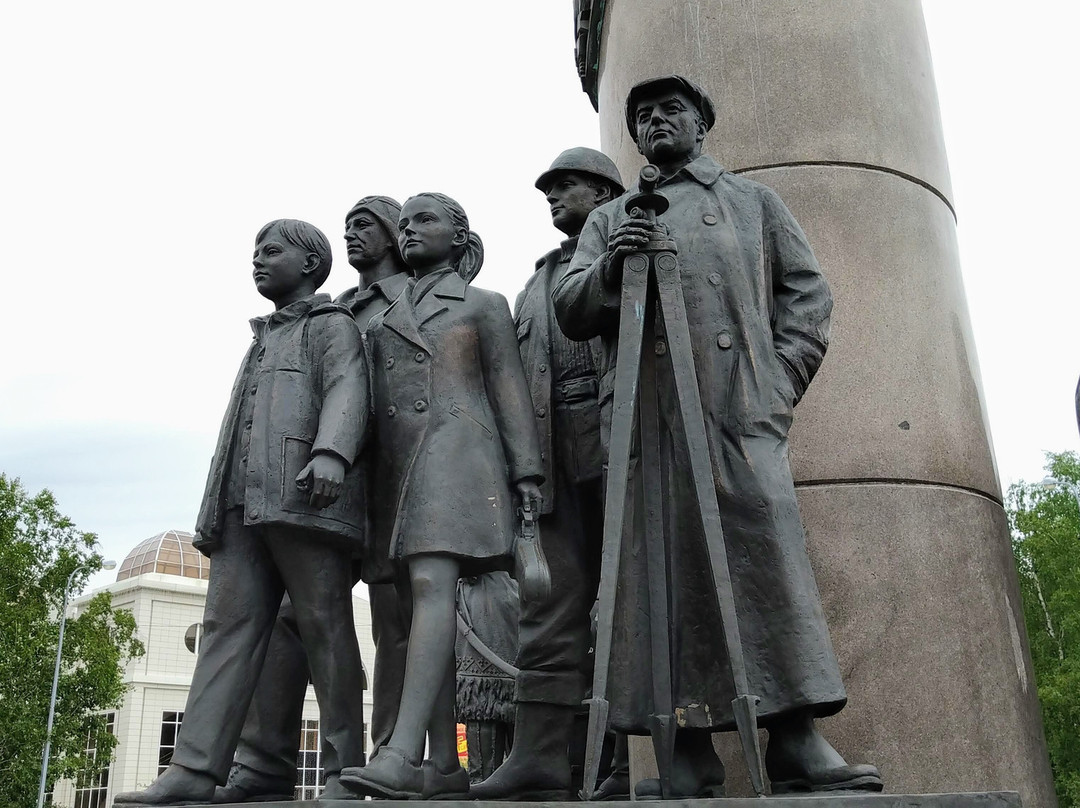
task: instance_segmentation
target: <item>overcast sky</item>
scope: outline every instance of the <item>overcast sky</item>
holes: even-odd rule
[[[359,196],[379,193],[402,199],[421,190],[442,190],[462,202],[488,251],[478,284],[514,297],[538,257],[559,240],[533,179],[568,145],[599,146],[598,121],[575,76],[570,0],[415,2],[101,2],[8,4],[0,37],[0,102],[4,120],[0,179],[5,267],[0,334],[6,355],[0,379],[0,469],[34,491],[47,486],[80,528],[99,533],[104,554],[120,561],[138,541],[168,528],[192,529],[230,384],[251,335],[246,319],[268,310],[251,283],[250,257],[255,231],[270,218],[303,218],[324,228],[338,260],[325,290],[334,294],[356,283],[342,249],[343,215]],[[1080,449],[1072,400],[1080,368],[1077,221],[1076,103],[1078,10],[1075,3],[924,1],[951,167],[963,271],[1002,484],[1041,477],[1044,450]]]

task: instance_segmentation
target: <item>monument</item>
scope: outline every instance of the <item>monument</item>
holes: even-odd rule
[[[602,145],[628,177],[643,165],[623,118],[626,92],[643,79],[675,72],[693,77],[717,102],[717,121],[705,144],[727,169],[775,188],[805,230],[835,297],[829,357],[798,410],[790,437],[792,467],[809,550],[851,705],[822,726],[841,753],[875,762],[892,792],[1018,790],[1027,806],[1055,805],[1012,558],[959,271],[951,190],[921,5],[907,0],[811,0],[799,3],[584,2],[578,3],[578,63],[585,89],[599,110]],[[749,790],[745,775],[731,771],[728,788]],[[723,759],[738,761],[735,747]]]
[[[919,6],[902,0],[820,0],[782,5],[578,1],[577,60],[585,89],[600,112],[605,148],[637,182],[628,193],[589,212],[575,250],[551,255],[550,296],[561,332],[572,341],[603,340],[595,392],[607,465],[603,560],[584,798],[594,798],[596,751],[606,730],[650,734],[660,777],[637,784],[640,798],[705,799],[772,790],[775,805],[869,806],[1013,806],[1054,804],[1011,557],[956,261],[948,181]],[[258,320],[222,429],[198,529],[204,549],[215,554],[204,645],[174,763],[144,792],[117,796],[117,805],[195,804],[224,782],[284,592],[288,590],[323,712],[334,798],[463,799],[471,787],[457,760],[453,723],[454,599],[458,578],[513,566],[515,512],[553,527],[541,485],[564,494],[572,477],[552,486],[536,422],[545,418],[519,354],[522,333],[501,296],[471,287],[484,251],[460,205],[440,193],[409,198],[396,221],[400,255],[413,274],[365,326],[354,307],[314,294],[329,270],[329,247],[320,231],[295,219],[271,222],[257,236],[254,280],[278,311]],[[366,558],[393,568],[377,581],[411,620],[395,713],[381,722],[388,737],[365,765],[354,693],[362,681],[347,611],[360,541]],[[549,692],[545,674],[575,685],[576,648],[521,666],[517,687],[520,749],[473,797],[564,798],[570,688]],[[551,643],[573,637],[582,603],[562,626],[543,608],[531,616]],[[371,402],[369,519],[356,469]],[[368,205],[367,227],[388,248],[387,208]],[[521,602],[558,593],[558,578],[533,587]],[[603,192],[583,180],[572,193]],[[764,757],[757,729],[769,731]]]

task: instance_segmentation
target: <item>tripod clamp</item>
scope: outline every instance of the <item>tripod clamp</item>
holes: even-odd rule
[[[633,218],[644,219],[653,226],[653,233],[649,241],[638,252],[652,254],[666,252],[677,253],[676,244],[663,233],[663,228],[657,224],[657,217],[667,211],[670,205],[668,198],[656,189],[661,177],[659,169],[654,164],[648,164],[642,168],[639,174],[639,192],[630,197],[624,204],[624,210]],[[628,260],[626,266],[634,271],[644,271],[648,265],[641,266],[641,261]],[[674,268],[674,261],[671,265],[659,268]]]

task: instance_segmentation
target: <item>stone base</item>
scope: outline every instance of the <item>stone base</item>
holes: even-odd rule
[[[1022,808],[1018,792],[985,792],[983,793],[903,795],[895,794],[867,794],[780,796],[767,798],[769,808],[882,808]],[[663,801],[607,802],[602,804],[614,808],[627,808],[646,805],[697,808],[758,808],[763,805],[757,798],[729,798],[725,799]],[[357,808],[359,801],[329,800],[325,801],[299,801],[244,803],[233,808]],[[505,808],[509,805],[526,805],[522,803],[467,801],[440,801],[436,803],[441,808]],[[529,803],[533,806],[565,806],[566,802]],[[415,803],[385,801],[385,805],[406,805]]]

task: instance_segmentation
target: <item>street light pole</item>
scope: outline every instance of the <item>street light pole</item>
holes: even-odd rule
[[[37,808],[43,808],[48,766],[51,748],[51,734],[53,726],[64,635],[66,623],[66,613],[70,589],[74,576],[79,572],[87,569],[89,565],[83,565],[74,569],[69,576],[65,585],[58,639],[58,643],[46,730],[46,737],[42,760]],[[108,570],[115,569],[116,561],[107,561],[102,564],[102,569]]]
[[[1069,492],[1073,496],[1080,510],[1080,487],[1070,481],[1066,481],[1048,476],[1043,479],[1038,485],[1045,490],[1051,490],[1055,488],[1063,488]]]

